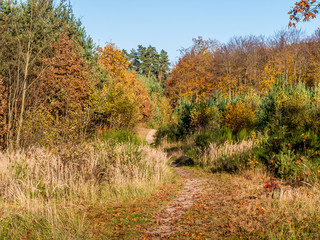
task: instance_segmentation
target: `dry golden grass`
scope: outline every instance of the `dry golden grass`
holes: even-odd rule
[[[57,200],[67,199],[71,197],[75,198],[84,199],[87,201],[113,201],[117,198],[121,197],[121,194],[129,191],[134,194],[142,190],[147,192],[167,178],[172,173],[167,164],[167,157],[165,153],[147,146],[138,146],[127,144],[112,145],[104,142],[94,144],[84,145],[77,149],[73,149],[73,151],[80,151],[74,156],[71,155],[75,153],[67,152],[61,155],[54,154],[43,148],[31,148],[25,151],[21,151],[0,153],[0,189],[2,198],[8,201],[12,201],[20,204],[24,204],[32,199]]]
[[[219,146],[215,143],[211,143],[199,160],[204,167],[209,167],[215,165],[220,157],[229,157],[243,153],[249,151],[255,147],[255,141],[251,139],[247,140],[244,140],[240,142],[236,143],[225,142],[225,143]]]
[[[0,216],[0,236],[16,236],[11,239],[18,239],[23,237],[19,232],[28,232],[28,229],[33,229],[35,236],[48,236],[47,239],[73,239],[73,236],[88,236],[84,231],[89,229],[85,222],[88,206],[92,206],[96,209],[100,207],[104,208],[118,202],[132,201],[137,198],[150,196],[157,188],[174,175],[167,163],[168,159],[166,153],[148,146],[139,146],[131,144],[113,144],[101,141],[89,144],[85,144],[69,149],[59,150],[55,152],[42,148],[33,147],[24,151],[0,152],[0,205],[3,209]]]

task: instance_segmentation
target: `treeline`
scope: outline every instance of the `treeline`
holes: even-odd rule
[[[102,48],[94,45],[92,39],[86,35],[85,30],[73,14],[71,6],[64,1],[57,3],[52,0],[30,0],[18,2],[7,0],[0,0],[0,95],[1,99],[0,110],[1,144],[2,148],[18,148],[35,144],[50,145],[71,141],[78,141],[99,130],[126,127],[131,127],[141,121],[162,121],[160,112],[167,108],[168,102],[163,99],[163,89],[160,83],[168,76],[169,68],[169,62],[166,52],[162,50],[160,54],[152,46],[148,48],[138,47],[138,56],[133,59],[126,56],[126,54],[111,43]]]
[[[305,37],[301,31],[296,29],[288,31],[279,31],[274,37],[266,38],[262,36],[233,37],[228,43],[222,44],[214,40],[205,40],[200,37],[193,40],[193,46],[182,51],[182,56],[179,61],[173,69],[171,76],[166,83],[166,91],[171,100],[172,104],[176,104],[181,97],[189,97],[195,94],[199,96],[207,96],[213,94],[216,90],[228,98],[246,92],[254,91],[258,93],[266,93],[278,79],[282,79],[287,83],[297,84],[298,82],[302,82],[309,86],[315,86],[319,84],[320,71],[319,67],[320,53],[320,32],[318,29],[311,37]]]

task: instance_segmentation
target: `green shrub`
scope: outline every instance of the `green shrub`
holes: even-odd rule
[[[228,142],[226,141],[230,142],[233,142],[235,139],[234,132],[233,134],[232,130],[226,127],[223,128],[216,132],[215,137],[215,142],[220,144],[221,143]]]
[[[299,84],[296,86],[289,84],[276,84],[266,96],[262,98],[261,103],[259,107],[258,114],[258,122],[261,130],[267,127],[275,127],[286,126],[287,129],[291,131],[307,131],[314,127],[314,122],[318,122],[317,116],[319,112],[317,108],[312,102],[315,94],[314,90],[308,88],[303,84]]]
[[[103,131],[102,138],[105,140],[110,141],[116,143],[131,143],[135,145],[139,145],[142,144],[141,140],[129,130],[125,129],[120,129],[122,130],[112,130],[104,132]]]
[[[155,144],[156,146],[160,144],[162,140],[166,140],[169,142],[173,142],[178,140],[179,138],[178,129],[176,124],[172,124],[168,125],[165,125],[159,128],[156,133],[155,138]]]
[[[320,168],[319,161],[320,143],[318,134],[312,131],[309,131],[305,133],[300,133],[300,131],[292,132],[288,130],[286,126],[278,128],[278,131],[273,130],[273,134],[260,145],[256,150],[256,154],[263,163],[278,176],[289,181],[296,183],[303,181],[313,183],[316,181]]]
[[[194,136],[194,140],[196,147],[200,148],[202,150],[206,149],[209,145],[211,143],[214,141],[214,132],[208,131],[202,131],[200,132],[195,134]]]
[[[251,152],[245,152],[243,153],[230,156],[225,155],[218,158],[218,160],[214,162],[214,165],[210,168],[211,172],[215,173],[218,172],[224,172],[235,173],[247,167],[248,160],[250,157]]]

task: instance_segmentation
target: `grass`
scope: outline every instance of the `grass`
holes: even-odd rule
[[[60,148],[49,150],[35,147],[22,151],[0,153],[0,205],[2,210],[0,216],[0,239],[113,239],[128,233],[129,239],[134,239],[133,236],[138,237],[138,233],[142,231],[144,225],[152,224],[152,212],[163,206],[178,190],[179,184],[172,181],[179,181],[168,165],[167,155],[163,152],[145,145],[136,145],[132,143],[120,143],[101,141],[68,148]]]
[[[211,143],[207,149],[204,152],[198,161],[199,161],[199,164],[205,168],[219,168],[220,163],[222,157],[230,157],[239,155],[247,152],[251,150],[255,147],[255,143],[254,140],[250,139],[248,140],[243,140],[240,142],[235,143],[231,143],[227,141],[223,144],[218,146],[216,143]]]
[[[177,223],[178,231],[169,237],[176,239],[291,239],[319,239],[320,217],[320,208],[319,204],[320,196],[320,187],[317,182],[313,185],[304,185],[297,187],[281,179],[271,180],[275,176],[262,164],[258,164],[252,151],[256,145],[255,141],[249,139],[236,143],[225,143],[220,145],[212,144],[197,158],[198,164],[192,167],[184,167],[196,177],[205,179],[204,184],[205,192]],[[164,142],[162,146],[175,159],[183,159],[186,154],[187,146],[192,146],[192,142],[168,143]],[[226,171],[222,168],[218,171],[211,171],[221,162],[236,162],[240,157],[247,166],[236,171]],[[265,188],[267,182],[276,182],[276,189],[269,189]]]

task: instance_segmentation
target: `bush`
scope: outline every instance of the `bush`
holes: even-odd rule
[[[179,139],[179,135],[177,126],[176,124],[172,124],[170,125],[165,125],[159,128],[156,133],[155,138],[155,144],[156,146],[160,144],[162,140],[166,140],[169,142],[173,142],[178,140]]]
[[[211,143],[214,141],[214,137],[215,137],[213,132],[207,131],[201,131],[203,132],[196,133],[194,136],[194,140],[196,147],[197,147],[201,150],[205,150],[210,144]]]
[[[302,181],[313,183],[316,179],[315,177],[311,177],[319,174],[319,149],[320,144],[318,135],[311,131],[304,133],[287,131],[289,130],[285,127],[281,127],[277,132],[275,132],[257,148],[256,153],[263,163],[278,176],[294,183],[298,183]]]
[[[251,129],[254,127],[255,119],[255,110],[251,107],[248,105],[242,102],[237,102],[239,103],[227,105],[225,110],[223,113],[221,120],[223,126],[230,128],[235,132],[238,133],[240,130],[245,129]]]
[[[302,84],[295,86],[291,85],[279,84],[274,86],[268,94],[263,98],[259,107],[258,114],[258,120],[260,128],[264,129],[273,125],[272,127],[286,126],[287,129],[291,131],[303,131],[308,130],[315,126],[313,122],[318,122],[317,116],[319,111],[317,107],[312,103],[315,94],[314,90],[308,89]]]
[[[111,141],[111,142],[119,144],[120,143],[131,143],[135,145],[139,145],[142,144],[142,143],[139,138],[130,131],[126,129],[121,129],[123,130],[113,130],[107,131],[102,134],[102,138],[107,141]]]
[[[230,156],[226,155],[220,157],[215,161],[213,166],[210,168],[211,172],[215,173],[218,172],[224,172],[235,173],[242,169],[246,168],[249,157],[249,153],[247,152],[243,152],[245,153],[242,153]]]

